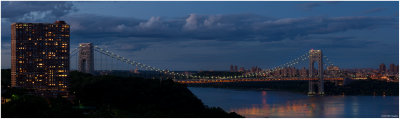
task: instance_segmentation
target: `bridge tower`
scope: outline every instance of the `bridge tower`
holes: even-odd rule
[[[80,43],[79,46],[79,53],[78,70],[81,72],[90,73],[94,73],[94,52],[92,43]]]
[[[310,76],[309,85],[309,90],[308,95],[324,95],[324,87],[323,70],[323,59],[322,61],[323,55],[321,50],[313,50],[313,49],[309,51],[309,78]],[[314,63],[317,62],[318,64],[318,72],[319,73],[315,74],[314,69]],[[318,88],[318,93],[316,93],[314,86],[317,86]],[[314,80],[312,79],[318,78],[318,80]]]

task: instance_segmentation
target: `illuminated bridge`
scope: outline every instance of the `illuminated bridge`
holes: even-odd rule
[[[264,69],[260,71],[254,72],[233,73],[228,75],[207,75],[199,73],[187,72],[177,72],[159,68],[152,66],[130,59],[124,57],[107,49],[96,46],[90,43],[81,43],[78,48],[73,49],[70,56],[71,66],[76,66],[75,70],[88,73],[104,75],[117,70],[128,69],[133,73],[146,78],[171,79],[180,83],[203,83],[226,82],[260,81],[281,81],[302,80],[309,81],[309,95],[324,95],[324,86],[323,88],[324,81],[342,81],[343,78],[336,76],[326,76],[323,69],[326,67],[334,65],[327,57],[323,55],[321,50],[311,50],[296,58],[294,58],[290,61],[272,68]],[[274,73],[285,69],[286,68],[290,68],[302,63],[308,62],[309,67],[307,76],[287,77],[274,76]],[[318,64],[318,68],[314,68],[314,64]]]

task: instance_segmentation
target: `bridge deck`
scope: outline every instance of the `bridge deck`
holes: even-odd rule
[[[268,79],[217,79],[213,80],[207,79],[196,79],[190,80],[192,79],[184,80],[175,80],[175,82],[187,84],[196,83],[208,83],[225,82],[245,82],[252,81],[250,82],[261,81],[299,81],[314,80],[318,80],[318,78],[273,78],[275,79],[272,78]],[[345,79],[343,78],[324,78],[324,80],[332,81],[336,80],[341,81]]]

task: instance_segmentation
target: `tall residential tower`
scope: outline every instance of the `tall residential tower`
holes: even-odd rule
[[[13,23],[11,26],[11,72],[12,79],[11,81],[12,87],[20,87],[34,90],[41,95],[55,95],[61,93],[65,94],[67,91],[67,87],[69,75],[69,62],[70,26],[63,21],[57,21],[54,23]]]

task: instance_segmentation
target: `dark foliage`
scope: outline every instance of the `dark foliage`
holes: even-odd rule
[[[238,117],[243,117],[235,113],[227,113],[220,108],[211,108],[204,106],[202,102],[184,85],[176,83],[171,80],[161,80],[147,79],[132,77],[102,76],[95,76],[88,74],[76,72],[71,72],[70,89],[71,94],[75,95],[74,100],[68,100],[61,98],[48,98],[30,95],[28,90],[17,88],[3,88],[3,97],[11,98],[12,101],[2,105],[2,117],[20,117],[18,118],[30,117],[101,117],[105,118],[110,117],[175,117],[223,117],[227,118]],[[5,69],[1,76],[8,75]]]
[[[375,80],[355,80],[343,86],[337,86],[333,83],[329,82],[325,82],[324,87],[326,95],[373,95],[380,96],[384,95],[389,96],[399,96],[399,84],[395,82],[390,82]],[[307,94],[308,90],[308,81],[271,81],[269,82],[233,82],[215,83],[193,84],[188,84],[189,86],[198,87],[204,87],[225,88],[247,89],[270,90],[280,90],[298,92],[302,93]]]
[[[201,101],[187,89],[185,85],[175,83],[171,80],[158,80],[129,77],[103,76],[92,76],[77,72],[71,72],[71,91],[76,93],[75,94],[78,100],[79,98],[82,105],[93,107],[99,107],[112,117],[240,117],[239,115],[229,114],[222,110],[217,110],[213,108],[206,108]],[[91,116],[96,117],[104,117],[101,115],[97,115],[99,110],[92,110]]]
[[[7,87],[10,86],[11,86],[11,69],[1,69],[1,85],[2,89]]]
[[[77,117],[81,117],[83,116],[80,110],[79,110],[72,108],[72,103],[64,99],[58,98],[59,99],[49,98],[45,98],[36,96],[28,95],[13,95],[10,102],[6,103],[7,104],[2,104],[2,111],[1,116],[4,117],[31,118],[46,117],[59,118],[61,117],[66,118]]]
[[[325,89],[327,93],[334,95],[338,95],[342,94],[347,95],[373,95],[380,96],[384,95],[389,96],[398,96],[399,94],[399,84],[395,82],[388,82],[376,80],[355,80],[344,86],[334,86],[334,84],[325,84]]]

